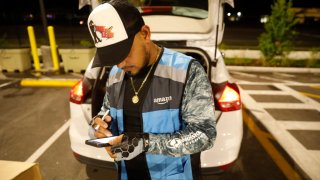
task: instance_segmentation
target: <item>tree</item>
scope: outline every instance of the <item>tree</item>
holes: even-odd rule
[[[294,28],[298,21],[295,17],[295,15],[291,8],[292,6],[292,1],[290,0],[288,2],[285,0],[277,0],[271,7],[271,14],[267,22],[264,27],[266,31],[260,35],[259,40],[259,47],[267,63],[273,65],[275,61],[275,57],[280,57],[285,60],[288,53],[292,50],[293,46],[293,40],[297,33]]]

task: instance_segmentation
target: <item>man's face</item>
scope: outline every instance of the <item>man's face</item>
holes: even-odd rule
[[[129,54],[124,60],[117,65],[118,68],[120,68],[126,72],[130,72],[130,74],[134,76],[134,75],[138,74],[139,71],[148,64],[149,54],[147,50],[146,44],[142,34],[139,32],[135,35],[134,41]]]

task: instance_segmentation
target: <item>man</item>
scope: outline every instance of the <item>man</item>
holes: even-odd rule
[[[115,65],[110,72],[107,84],[107,90],[101,110],[92,120],[90,130],[98,138],[109,136],[118,136],[110,143],[112,147],[106,147],[107,152],[118,164],[119,179],[200,179],[200,152],[212,148],[216,134],[214,115],[214,105],[211,85],[202,66],[191,57],[185,55],[157,45],[151,41],[150,28],[144,22],[138,10],[126,1],[115,0],[98,6],[90,15],[87,21],[99,26],[112,27],[113,38],[100,38],[102,42],[96,42],[97,51],[92,67]],[[95,32],[91,30],[91,36],[95,37]],[[102,115],[109,114],[102,119]]]

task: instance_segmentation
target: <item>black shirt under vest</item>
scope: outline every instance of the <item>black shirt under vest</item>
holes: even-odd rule
[[[124,127],[124,132],[137,133],[142,133],[143,131],[142,110],[144,101],[147,95],[151,82],[153,76],[159,60],[162,54],[162,49],[159,56],[156,62],[151,71],[145,83],[141,89],[138,94],[139,102],[135,104],[132,102],[132,98],[135,94],[134,90],[131,83],[130,76],[126,74],[124,78],[125,85],[124,100],[123,105]],[[139,178],[139,180],[144,180],[151,179],[146,160],[145,153],[142,153],[133,159],[128,161],[125,161],[128,178],[129,180]],[[147,75],[152,65],[142,68],[138,74],[132,77],[134,86],[137,92],[143,81]],[[118,174],[120,177],[120,172]]]

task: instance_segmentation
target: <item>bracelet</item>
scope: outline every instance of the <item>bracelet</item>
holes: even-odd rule
[[[147,133],[143,133],[142,137],[144,142],[144,151],[147,152],[149,148],[149,134]]]

